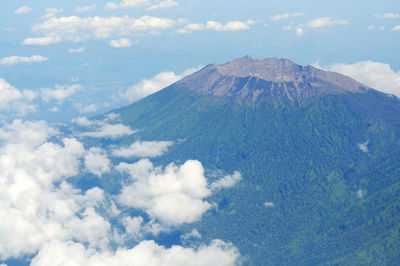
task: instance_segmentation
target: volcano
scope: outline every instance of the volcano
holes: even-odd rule
[[[200,161],[210,173],[217,171],[228,172],[239,170],[244,177],[237,185],[212,196],[217,205],[215,210],[207,212],[200,221],[186,226],[182,230],[190,233],[195,227],[200,233],[203,241],[218,239],[231,242],[238,248],[246,265],[391,265],[400,263],[400,102],[398,98],[377,91],[341,74],[325,71],[309,66],[301,66],[289,60],[273,58],[261,60],[244,57],[222,65],[212,64],[156,93],[126,107],[113,111],[121,116],[123,123],[139,130],[136,134],[123,139],[122,144],[129,144],[136,140],[166,140],[175,142],[168,152],[154,161],[159,164],[196,159]]]

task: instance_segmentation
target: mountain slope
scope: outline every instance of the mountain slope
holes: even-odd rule
[[[206,214],[200,222],[187,226],[184,230],[189,232],[196,227],[203,237],[202,241],[218,238],[230,241],[238,247],[245,260],[244,265],[296,265],[333,264],[345,265],[388,264],[399,261],[400,196],[400,101],[396,98],[377,92],[344,76],[307,67],[301,67],[287,60],[253,60],[246,57],[221,66],[211,65],[155,94],[117,111],[124,123],[141,130],[136,134],[123,140],[127,145],[136,139],[147,140],[172,140],[176,142],[165,155],[157,159],[155,163],[181,162],[188,159],[198,159],[211,171],[231,172],[238,169],[245,178],[233,188],[221,192],[212,199],[218,203],[218,208]],[[227,80],[237,80],[231,84]]]

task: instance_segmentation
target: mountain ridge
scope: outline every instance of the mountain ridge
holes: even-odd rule
[[[292,101],[296,99],[306,99],[311,97],[332,94],[355,93],[360,93],[371,88],[356,81],[351,78],[338,73],[320,70],[312,66],[301,66],[287,59],[269,58],[259,60],[246,56],[221,65],[215,64],[211,64],[177,82],[176,84],[183,86],[192,91],[202,94],[210,94],[215,96],[230,97],[236,97],[248,99],[255,101],[270,99],[279,99],[286,98]]]

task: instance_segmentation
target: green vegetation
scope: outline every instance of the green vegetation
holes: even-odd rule
[[[124,123],[141,130],[136,134],[123,140],[124,144],[131,143],[135,137],[144,140],[173,140],[177,143],[163,156],[154,161],[158,164],[165,164],[173,161],[182,162],[188,159],[199,159],[208,170],[221,170],[226,174],[238,169],[245,178],[233,188],[222,190],[209,200],[218,203],[218,208],[208,212],[199,222],[185,227],[186,233],[196,227],[202,235],[201,242],[217,238],[234,243],[245,259],[244,265],[391,265],[400,263],[400,101],[374,91],[361,94],[335,95],[312,98],[305,101],[267,101],[261,102],[241,101],[236,98],[216,97],[190,93],[184,88],[172,86],[118,111]],[[368,152],[361,151],[357,144],[368,141]],[[272,207],[263,206],[266,201],[272,202],[276,205]]]

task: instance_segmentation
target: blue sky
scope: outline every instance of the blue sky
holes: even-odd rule
[[[400,68],[400,3],[394,0],[386,1],[227,1],[130,0],[120,1],[6,1],[1,4],[0,41],[0,77],[17,89],[38,92],[44,89],[56,89],[56,85],[67,87],[78,83],[82,87],[61,100],[40,101],[40,92],[35,98],[35,111],[28,114],[31,119],[44,118],[54,121],[66,121],[81,115],[83,109],[88,106],[83,114],[90,116],[130,103],[120,94],[143,79],[150,79],[161,72],[172,71],[178,75],[189,69],[204,66],[210,63],[223,63],[245,55],[257,58],[284,57],[303,65],[316,63],[320,66],[329,68],[333,63],[351,64],[368,61],[388,64],[395,74]],[[18,57],[17,62],[3,61],[12,56]],[[43,58],[31,59],[36,54]],[[70,111],[60,112],[55,109]]]

